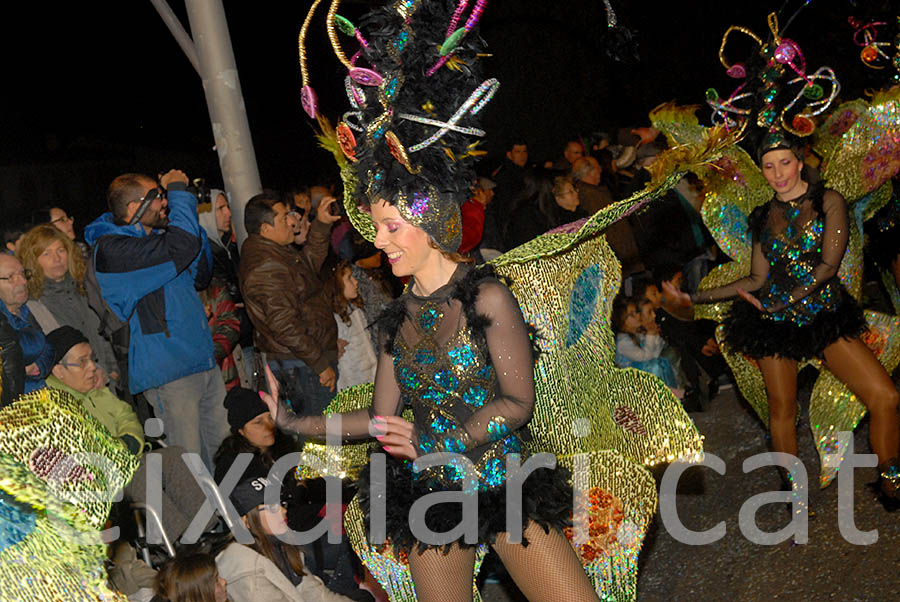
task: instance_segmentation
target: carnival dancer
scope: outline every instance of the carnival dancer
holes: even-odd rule
[[[409,509],[417,499],[436,490],[461,491],[478,498],[479,543],[491,543],[528,600],[597,600],[596,594],[568,540],[560,532],[569,519],[571,494],[563,470],[538,469],[524,483],[523,542],[511,542],[507,533],[505,455],[522,452],[521,438],[534,406],[533,354],[528,332],[516,299],[488,268],[473,269],[450,250],[459,240],[458,232],[450,241],[440,235],[446,223],[460,220],[455,201],[437,202],[442,211],[428,224],[416,225],[405,219],[397,205],[406,205],[406,191],[398,191],[396,201],[378,200],[370,206],[377,231],[376,246],[387,253],[395,276],[412,276],[407,291],[386,310],[380,321],[383,333],[372,408],[342,415],[342,434],[346,437],[368,437],[371,429],[388,455],[386,498],[375,500],[367,498],[370,474],[364,472],[360,484],[364,512],[374,503],[386,506],[388,534],[395,548],[406,550],[419,601],[471,599],[475,548],[459,539],[445,545],[428,545],[416,539],[409,527]],[[277,381],[268,376],[273,393],[264,397],[279,427],[310,436],[325,436],[325,416],[296,417],[278,407]],[[459,464],[429,468],[416,475],[409,461],[433,452],[451,452],[464,455],[477,468],[477,482],[467,482]],[[424,521],[430,530],[443,533],[461,524],[460,505],[427,513]],[[411,404],[416,419],[412,424],[400,416],[405,404]]]
[[[689,295],[677,290],[669,283],[663,283],[665,293],[687,304],[708,303],[738,297],[747,302],[736,302],[725,321],[724,339],[731,351],[742,353],[757,360],[766,386],[772,444],[775,451],[798,455],[796,428],[798,363],[816,357],[864,403],[871,415],[870,444],[878,457],[880,477],[879,499],[889,512],[900,508],[898,461],[898,393],[885,369],[859,337],[868,328],[861,309],[836,277],[848,243],[850,225],[846,203],[840,194],[825,187],[805,170],[800,144],[781,133],[766,136],[758,153],[761,170],[774,193],[773,198],[753,211],[748,221],[753,240],[751,275],[730,284]]]

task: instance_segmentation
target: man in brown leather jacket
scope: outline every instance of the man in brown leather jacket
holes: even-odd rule
[[[267,362],[280,382],[286,399],[290,400],[296,412],[304,414],[320,414],[334,396],[338,356],[337,331],[331,303],[319,274],[328,252],[331,226],[340,218],[329,211],[336,199],[329,197],[322,200],[303,249],[299,251],[292,246],[294,236],[290,223],[289,208],[277,195],[265,192],[251,198],[245,209],[244,219],[248,237],[241,249],[240,282],[246,309],[256,330],[256,348],[267,355]]]

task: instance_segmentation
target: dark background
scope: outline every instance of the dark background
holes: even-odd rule
[[[4,81],[0,108],[0,219],[56,203],[77,217],[76,228],[105,210],[104,188],[112,178],[123,171],[155,172],[177,166],[218,184],[222,181],[200,80],[148,0],[21,4],[4,22],[1,40]],[[606,12],[600,0],[491,0],[480,28],[492,56],[485,59],[485,73],[502,81],[501,89],[483,114],[488,137],[483,145],[497,160],[509,138],[518,133],[528,141],[532,160],[541,162],[558,156],[568,136],[647,123],[647,112],[661,102],[702,103],[705,90],[711,86],[728,95],[733,87],[716,58],[721,37],[729,24],[743,24],[766,38],[766,13],[782,8],[783,0],[736,2],[709,0],[646,2],[612,0],[621,24],[633,31],[638,44],[639,61],[627,65],[607,57]],[[297,36],[309,2],[224,0],[263,186],[276,188],[337,178],[330,155],[316,148],[310,121],[300,107]],[[810,72],[825,63],[835,68],[847,98],[857,97],[868,84],[846,18],[865,9],[866,1],[817,0],[804,10],[786,33],[805,50]],[[348,106],[342,90],[343,70],[329,48],[323,22],[327,4],[323,2],[312,25],[308,48],[311,77],[325,114],[335,120]],[[344,1],[339,12],[354,21],[376,2]],[[187,28],[186,11],[179,0],[170,4]],[[803,3],[788,1],[781,24]],[[737,42],[731,51],[737,55],[750,49]],[[701,122],[708,122],[709,110],[700,109]]]

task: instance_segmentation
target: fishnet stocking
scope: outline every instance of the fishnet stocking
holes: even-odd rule
[[[507,535],[501,532],[493,546],[518,587],[530,602],[596,602],[598,598],[588,578],[569,541],[555,529],[547,533],[536,523],[530,522],[523,532],[529,543],[528,547],[507,542]],[[415,586],[418,602],[463,602],[472,600],[472,576],[475,558],[475,548],[463,549],[454,545],[446,556],[440,549],[429,549],[421,554],[413,552],[408,555],[410,570]]]
[[[552,529],[548,532],[534,522],[530,522],[523,532],[529,543],[528,546],[508,543],[506,533],[501,533],[493,546],[518,587],[530,602],[552,602],[564,600],[568,602],[595,602],[599,599],[586,574],[583,567],[569,541],[558,531]]]
[[[417,602],[462,602],[471,601],[473,596],[473,577],[475,557],[475,548],[461,548],[455,544],[445,556],[441,548],[430,548],[421,554],[411,551],[408,555],[410,572],[415,586]]]

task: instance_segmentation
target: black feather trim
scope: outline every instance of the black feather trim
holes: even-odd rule
[[[411,471],[411,465],[386,453],[386,499],[378,501],[384,504],[386,512],[386,532],[396,550],[402,550],[408,553],[415,548],[420,552],[432,547],[415,539],[409,524],[409,511],[413,503],[426,495],[440,491],[462,491],[442,486],[430,487],[427,479],[415,480]],[[547,531],[571,526],[573,492],[569,484],[570,472],[558,466],[554,469],[540,468],[529,475],[523,485],[522,529],[533,520]],[[498,534],[507,531],[506,516],[506,484],[489,490],[478,492],[478,544],[494,542]],[[425,513],[425,525],[437,534],[450,531],[462,522],[462,505],[455,502],[432,505]],[[370,466],[366,465],[359,478],[359,499],[366,518],[366,527],[368,532],[370,513]],[[472,547],[461,539],[457,543],[463,547]],[[444,546],[445,553],[451,544]],[[527,545],[527,539],[523,539],[523,545]]]
[[[841,286],[839,306],[833,311],[822,311],[807,325],[799,326],[789,321],[777,322],[765,318],[763,313],[744,301],[735,301],[729,314],[724,321],[724,339],[730,350],[755,358],[778,356],[799,361],[821,357],[826,347],[841,338],[856,338],[869,329],[861,309],[851,295]]]

